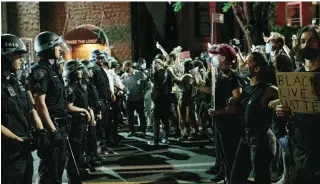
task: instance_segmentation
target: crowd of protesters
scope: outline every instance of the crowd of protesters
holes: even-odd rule
[[[2,45],[1,60],[2,68],[2,134],[6,147],[1,151],[4,164],[2,170],[2,178],[5,183],[32,183],[32,161],[31,151],[36,150],[41,160],[39,168],[39,183],[61,183],[63,171],[66,166],[70,183],[80,183],[80,177],[88,168],[93,171],[105,161],[103,154],[112,154],[112,148],[117,146],[125,137],[118,133],[119,127],[129,128],[128,137],[138,137],[146,139],[147,132],[153,133],[153,139],[147,143],[155,148],[161,144],[170,145],[170,138],[179,141],[201,139],[213,140],[215,147],[216,163],[207,172],[213,175],[211,181],[232,184],[236,183],[245,184],[252,171],[255,183],[263,183],[270,184],[274,178],[273,173],[282,176],[277,183],[312,184],[320,183],[320,114],[292,113],[289,108],[280,103],[276,79],[276,72],[320,72],[320,27],[315,25],[310,25],[301,29],[297,35],[293,37],[293,48],[287,48],[283,35],[273,32],[265,38],[266,46],[252,47],[251,52],[243,53],[237,44],[222,44],[208,45],[208,50],[198,57],[180,59],[179,55],[182,48],[178,47],[168,54],[157,42],[157,47],[162,53],[155,56],[154,60],[149,62],[142,58],[135,62],[131,61],[120,62],[102,50],[94,50],[89,58],[81,60],[72,59],[66,62],[61,59],[62,55],[69,51],[68,46],[63,39],[54,33],[46,31],[39,34],[35,40],[35,50],[40,59],[32,68],[32,72],[28,75],[21,73],[22,56],[28,53],[25,46],[18,37],[5,33],[1,37]],[[22,172],[18,172],[15,168],[21,168]]]

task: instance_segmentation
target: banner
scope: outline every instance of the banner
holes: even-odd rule
[[[279,98],[282,105],[290,108],[292,112],[307,113],[309,114],[320,113],[320,72],[281,72],[276,74],[277,80]]]

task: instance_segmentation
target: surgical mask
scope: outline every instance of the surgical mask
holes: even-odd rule
[[[210,61],[213,67],[218,68],[220,63],[219,62],[219,61],[217,56],[213,56]]]
[[[144,64],[141,64],[140,68],[141,66],[141,69],[145,70],[143,69],[146,69],[146,63],[142,63]]]
[[[308,47],[306,47],[302,49],[301,48],[301,53],[302,57],[308,60],[312,60],[317,58],[318,57],[320,53],[320,49],[311,48],[307,46]]]
[[[266,43],[265,48],[265,52],[268,54],[272,52],[272,44],[270,43]]]
[[[243,78],[246,78],[251,76],[250,68],[248,66],[244,65],[245,66],[240,66],[239,69],[240,76]]]

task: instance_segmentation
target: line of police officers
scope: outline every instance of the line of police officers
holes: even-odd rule
[[[28,52],[22,40],[11,34],[2,34],[1,39],[1,61],[2,77],[1,81],[2,127],[2,183],[32,183],[33,167],[33,159],[30,153],[37,149],[37,154],[41,160],[38,171],[39,177],[37,183],[61,183],[64,169],[67,168],[69,183],[80,183],[80,176],[84,170],[77,167],[84,168],[98,166],[104,159],[98,155],[97,144],[98,139],[103,146],[101,151],[109,151],[106,145],[115,144],[123,138],[117,133],[118,122],[121,120],[119,116],[110,114],[112,107],[120,113],[120,97],[117,102],[115,95],[115,90],[110,90],[109,84],[110,80],[103,68],[106,64],[106,57],[103,52],[95,51],[92,57],[97,65],[87,60],[78,61],[73,59],[65,64],[62,73],[60,67],[62,55],[71,50],[63,38],[52,32],[46,31],[36,36],[34,44],[35,51],[40,60],[33,68],[28,81],[17,74],[23,63],[23,56]],[[107,68],[114,68],[118,67],[116,60],[112,64],[108,63]],[[89,156],[85,159],[83,155]],[[122,89],[117,89],[117,93]]]

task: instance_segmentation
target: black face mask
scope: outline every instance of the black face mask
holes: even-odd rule
[[[316,59],[319,55],[320,53],[320,49],[310,48],[311,47],[306,47],[302,49],[301,52],[302,57],[306,59],[311,60]]]

